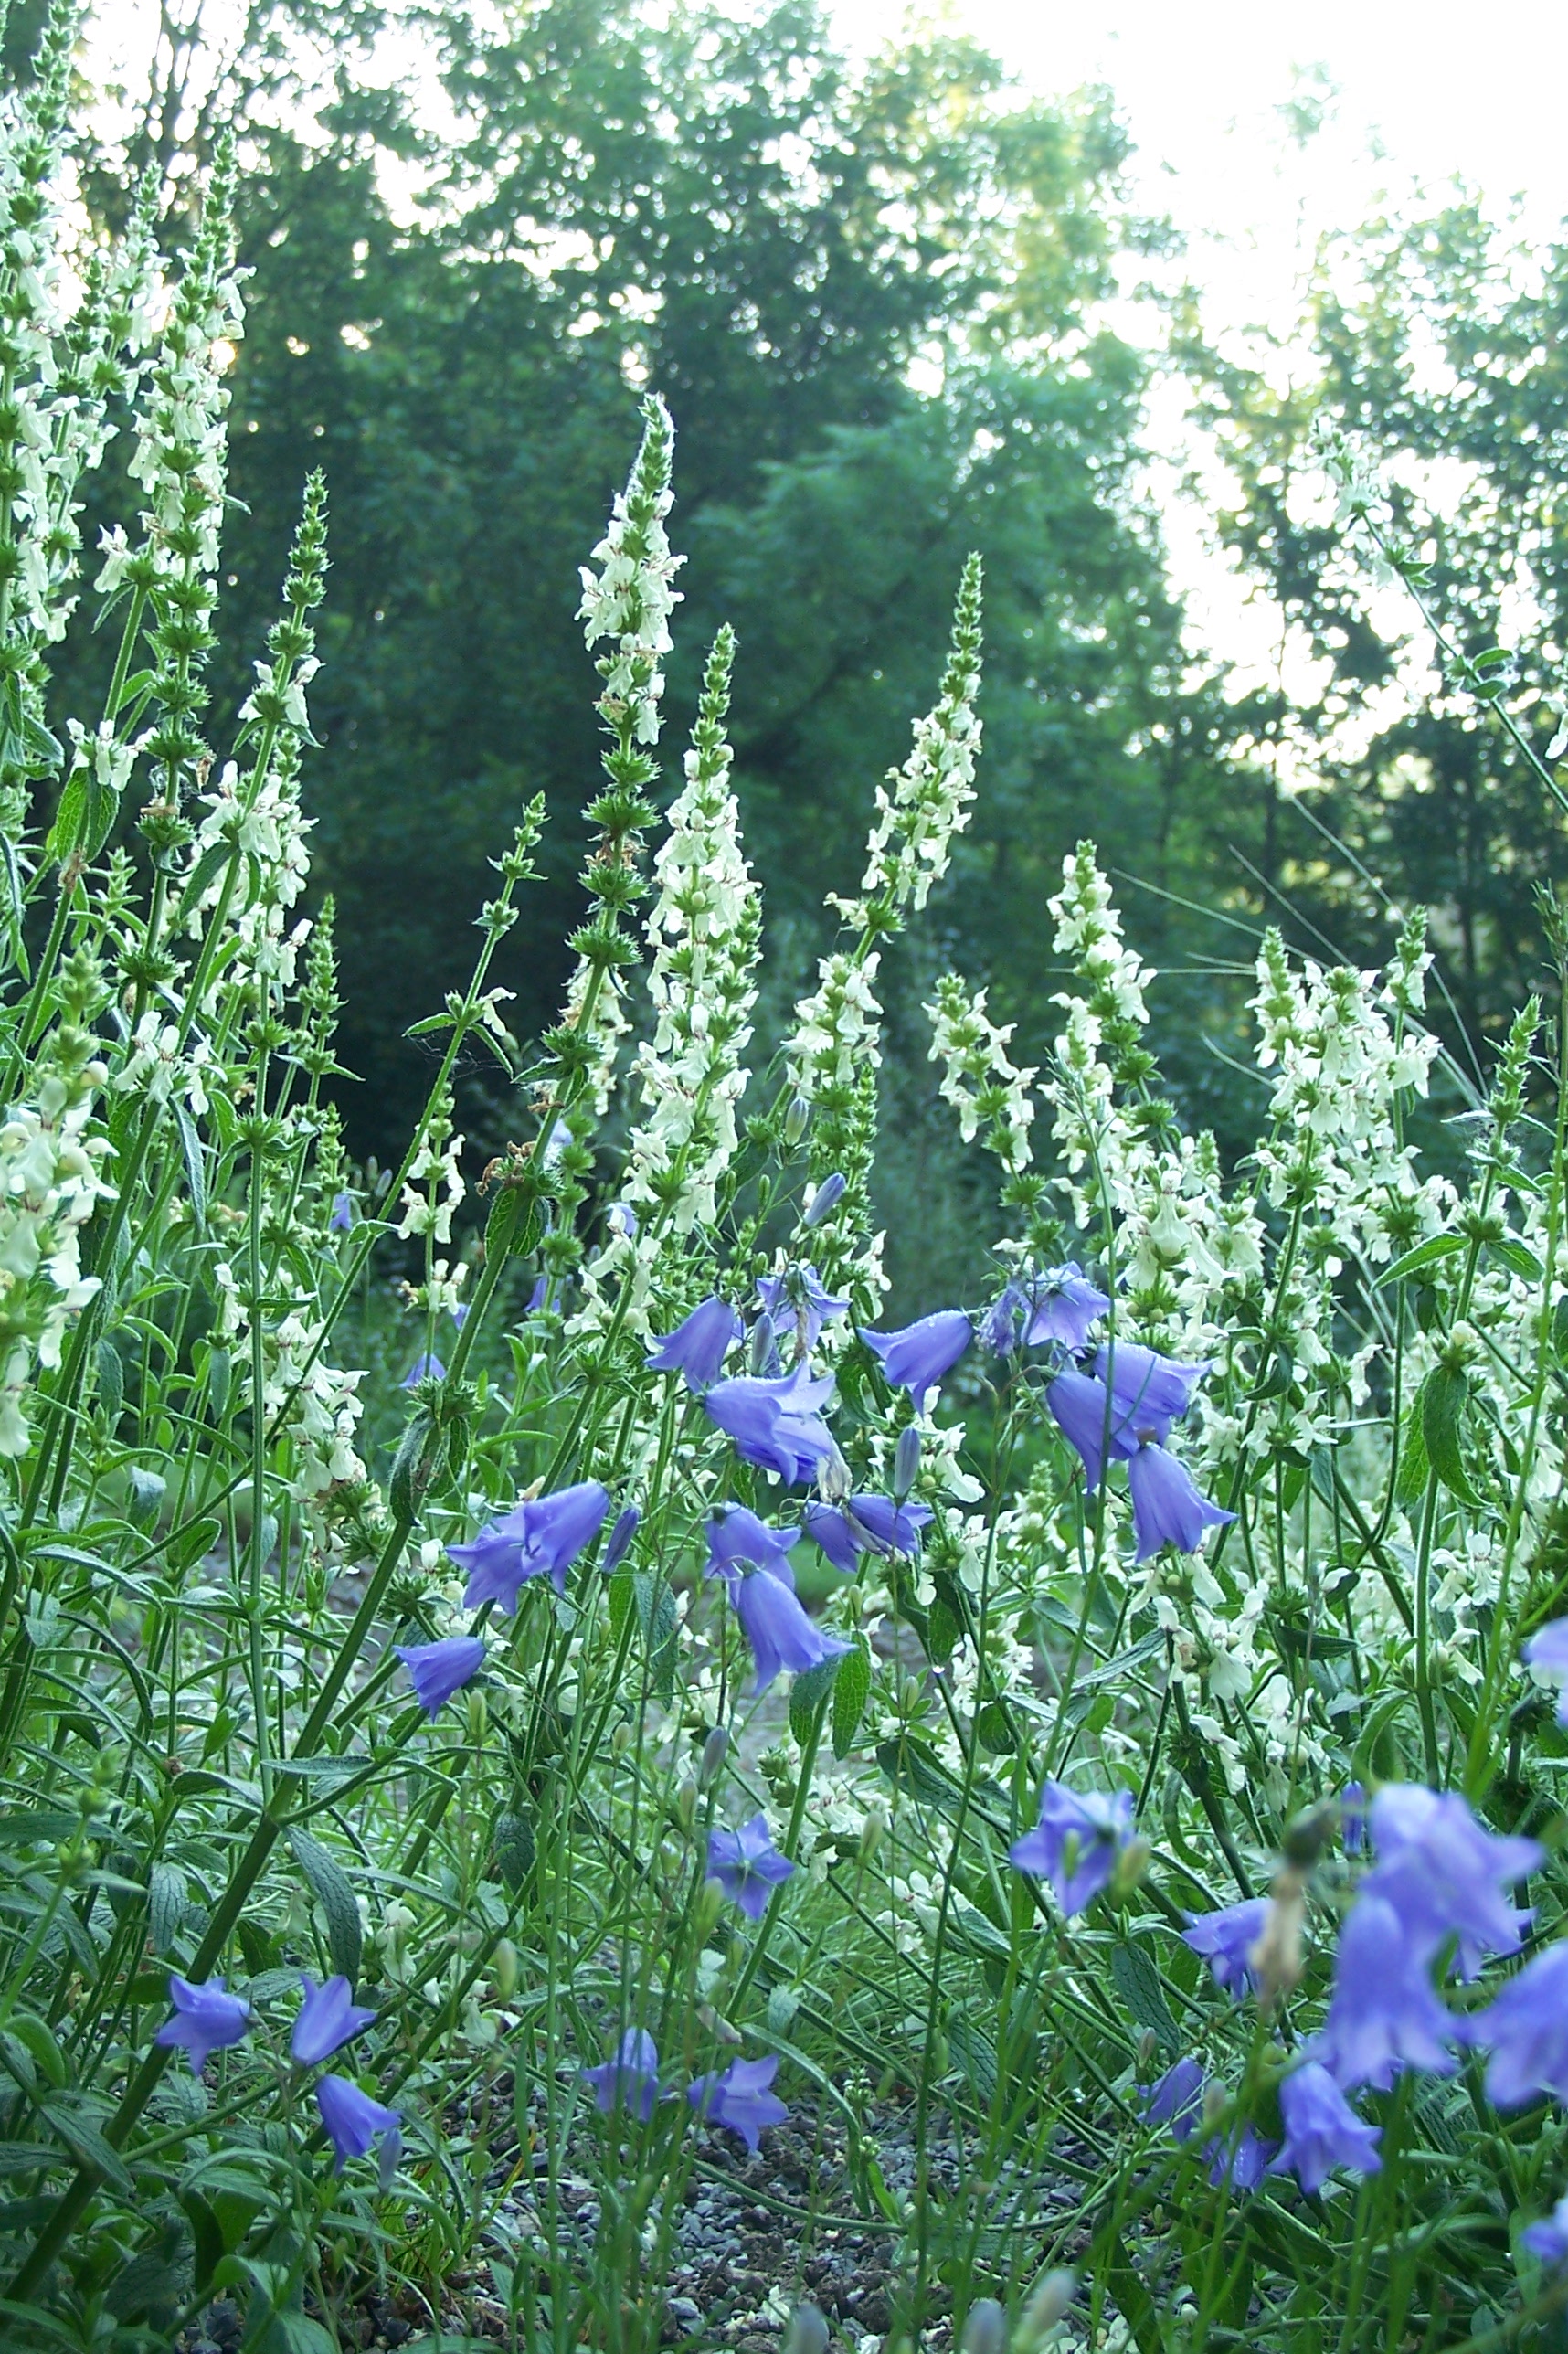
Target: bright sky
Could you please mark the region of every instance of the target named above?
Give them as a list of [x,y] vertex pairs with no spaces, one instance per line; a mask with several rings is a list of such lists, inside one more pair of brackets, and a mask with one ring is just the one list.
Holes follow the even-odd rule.
[[[978,37],[1037,92],[1050,97],[1093,80],[1109,83],[1137,146],[1133,187],[1140,204],[1172,217],[1189,238],[1188,271],[1204,288],[1210,331],[1289,326],[1299,269],[1322,230],[1352,228],[1388,203],[1402,207],[1418,182],[1435,195],[1460,175],[1501,215],[1518,199],[1524,228],[1549,237],[1568,215],[1568,140],[1563,128],[1563,91],[1568,89],[1568,10],[1560,0],[1513,0],[1492,15],[1449,0],[1316,0],[1300,7],[1248,0],[953,0],[938,17]],[[1199,517],[1167,505],[1172,556],[1202,637],[1253,674],[1274,668],[1275,627],[1206,555]],[[853,46],[881,44],[907,21],[904,0],[830,0],[842,36]],[[1304,148],[1293,141],[1278,111],[1304,73],[1319,87],[1323,70],[1333,91],[1330,122]],[[1151,419],[1155,440],[1176,459],[1186,451],[1180,416],[1168,407]]]

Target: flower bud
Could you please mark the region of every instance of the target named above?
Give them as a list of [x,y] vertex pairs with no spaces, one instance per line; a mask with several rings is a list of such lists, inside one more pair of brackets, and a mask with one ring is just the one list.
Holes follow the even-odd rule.
[[631,1725],[623,1719],[615,1725],[611,1734],[610,1746],[612,1755],[619,1757],[623,1756],[631,1745],[633,1736]]
[[1339,1808],[1333,1801],[1322,1801],[1300,1812],[1287,1828],[1282,1843],[1282,1851],[1287,1864],[1299,1871],[1310,1871],[1337,1829]]
[[683,1779],[676,1793],[676,1809],[683,1827],[689,1831],[694,1825],[699,1794],[696,1781],[689,1776]]
[[503,1937],[497,1942],[493,1956],[493,1988],[496,1999],[503,2003],[508,2002],[515,1990],[519,1980],[519,1958],[516,1947],[512,1939]]
[[798,1095],[792,1098],[785,1116],[784,1133],[786,1143],[791,1147],[798,1145],[804,1136],[810,1120],[811,1107],[804,1097]]
[[859,1856],[862,1862],[869,1862],[875,1853],[886,1827],[886,1818],[879,1808],[874,1808],[866,1816],[859,1841]]
[[628,1506],[621,1511],[613,1526],[602,1563],[603,1575],[611,1575],[625,1558],[641,1515],[637,1506]]
[[1158,2039],[1153,2029],[1145,2029],[1139,2037],[1137,2048],[1137,2065],[1139,2078],[1146,2077],[1152,2067],[1158,2046]]
[[694,1929],[699,1946],[704,1944],[715,1926],[722,1914],[725,1899],[721,1883],[715,1880],[706,1880],[698,1893],[694,1909]]
[[962,2354],[1007,2354],[1008,2332],[1004,2309],[995,2299],[981,2298],[969,2307],[960,2339]]
[[1014,2354],[1034,2354],[1048,2334],[1066,2315],[1076,2288],[1076,2275],[1067,2269],[1054,2269],[1046,2274],[1027,2305],[1014,2340]]
[[792,2314],[782,2342],[781,2354],[826,2354],[829,2339],[828,2327],[824,2317],[815,2304],[806,2301],[797,2306]]
[[389,2193],[393,2188],[402,2155],[402,2139],[399,2126],[394,2125],[381,2134],[379,2145],[377,2168],[378,2191],[383,2195]]
[[774,1346],[775,1331],[772,1317],[765,1310],[758,1318],[752,1328],[748,1341],[747,1361],[749,1373],[755,1376],[764,1375]]
[[910,1423],[900,1432],[895,1449],[893,1479],[893,1493],[896,1501],[902,1502],[912,1490],[919,1467],[921,1449],[921,1435],[917,1426]]
[[818,1471],[818,1489],[822,1500],[829,1504],[842,1503],[851,1493],[852,1481],[850,1471],[841,1451],[834,1444],[832,1454],[820,1464]]
[[703,1746],[697,1776],[698,1787],[705,1791],[712,1787],[721,1771],[728,1747],[727,1731],[723,1726],[715,1726],[709,1733]]
[[1150,1842],[1141,1837],[1134,1837],[1122,1850],[1118,1858],[1111,1888],[1113,1899],[1123,1902],[1136,1890],[1146,1874],[1152,1852]]
[[836,1207],[846,1191],[847,1182],[842,1172],[832,1172],[816,1189],[801,1220],[802,1225],[808,1229],[815,1228],[825,1221]]

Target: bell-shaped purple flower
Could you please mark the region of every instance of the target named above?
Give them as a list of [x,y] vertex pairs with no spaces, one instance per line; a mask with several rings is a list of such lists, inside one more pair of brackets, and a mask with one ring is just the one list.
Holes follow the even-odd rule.
[[741,1337],[744,1328],[738,1312],[726,1301],[712,1296],[692,1311],[670,1334],[657,1340],[644,1360],[650,1369],[682,1373],[691,1392],[701,1393],[718,1379],[725,1357]]
[[1259,1938],[1270,1907],[1268,1898],[1247,1899],[1201,1915],[1188,1915],[1190,1926],[1182,1933],[1184,1943],[1208,1962],[1216,1986],[1241,1997],[1258,1983],[1249,1957]]
[[1233,2193],[1246,2195],[1257,2189],[1276,2152],[1277,2145],[1259,2137],[1251,2126],[1245,2124],[1231,2141],[1215,2137],[1203,2146],[1202,2155],[1208,2166],[1208,2180],[1216,2189],[1228,2188]]
[[1568,1943],[1556,1943],[1533,1957],[1505,1985],[1487,2010],[1453,2023],[1461,2028],[1464,2041],[1491,2051],[1486,2083],[1487,2095],[1497,2108],[1517,2107],[1543,2093],[1568,2103]]
[[463,1603],[469,1610],[493,1600],[508,1614],[514,1612],[522,1584],[545,1573],[551,1575],[558,1594],[565,1595],[567,1571],[597,1533],[610,1508],[609,1491],[599,1482],[587,1482],[524,1503],[481,1531],[471,1543],[447,1547],[450,1556],[470,1573]]
[[1367,1799],[1363,1785],[1357,1780],[1346,1784],[1340,1797],[1342,1846],[1347,1857],[1356,1857],[1362,1851],[1366,1841]]
[[323,2124],[335,2153],[334,2171],[341,2172],[349,2158],[366,2156],[377,2135],[393,2133],[399,2122],[400,2112],[375,2101],[350,2079],[330,2074],[319,2080],[314,2090]]
[[1526,2228],[1520,2234],[1521,2243],[1544,2263],[1554,2266],[1568,2262],[1568,2195],[1565,2195],[1549,2217]]
[[885,1334],[863,1329],[859,1336],[881,1361],[889,1384],[907,1390],[917,1416],[924,1416],[930,1394],[969,1347],[974,1332],[969,1318],[959,1310],[942,1310],[927,1316],[907,1327]]
[[641,1519],[639,1507],[629,1505],[619,1515],[613,1526],[605,1551],[601,1564],[602,1573],[607,1575],[612,1575],[625,1559]]
[[486,1647],[482,1638],[458,1635],[425,1645],[396,1647],[396,1654],[407,1669],[419,1706],[430,1718],[481,1670],[486,1659]]
[[1233,1523],[1236,1514],[1217,1506],[1200,1493],[1182,1462],[1158,1444],[1140,1444],[1128,1459],[1128,1475],[1132,1501],[1138,1562],[1143,1562],[1168,1543],[1189,1554],[1200,1549],[1205,1529]]
[[598,2066],[582,2070],[583,2081],[592,2087],[597,2108],[607,2116],[621,2107],[644,2125],[652,2116],[660,2091],[658,2052],[652,2037],[643,2029],[633,2029],[621,2035],[615,2057]]
[[1268,2163],[1267,2172],[1293,2171],[1304,2193],[1316,2192],[1330,2172],[1340,2167],[1361,2175],[1380,2170],[1382,2162],[1377,2149],[1382,2129],[1368,2126],[1351,2108],[1338,2084],[1321,2063],[1309,2060],[1281,2080],[1278,2100],[1286,2136],[1277,2155]]
[[774,1473],[788,1485],[812,1478],[819,1464],[835,1459],[838,1450],[821,1412],[834,1390],[832,1375],[812,1377],[804,1361],[787,1376],[777,1379],[738,1377],[715,1383],[705,1394],[704,1406],[712,1420],[729,1436],[741,1458]]
[[1414,1955],[1429,1962],[1450,1936],[1457,1937],[1460,1975],[1472,1978],[1488,1955],[1517,1952],[1531,1914],[1519,1913],[1505,1892],[1542,1864],[1544,1851],[1532,1839],[1491,1834],[1478,1823],[1463,1797],[1411,1785],[1384,1785],[1371,1801],[1370,1822],[1378,1861],[1362,1882],[1362,1893],[1382,1897],[1394,1908]]
[[1396,1913],[1384,1900],[1363,1890],[1348,1914],[1340,1935],[1334,1987],[1322,2033],[1311,2044],[1312,2055],[1347,2092],[1363,2084],[1386,2091],[1403,2069],[1419,2069],[1438,2076],[1452,2073],[1456,2063],[1446,2049],[1458,2025],[1434,1992],[1427,1962],[1414,1956]]
[[346,1232],[351,1230],[355,1223],[355,1203],[353,1195],[347,1192],[338,1192],[333,1196],[328,1221],[328,1232]]
[[825,1323],[846,1313],[849,1303],[847,1298],[827,1293],[813,1265],[793,1265],[776,1276],[758,1278],[757,1294],[779,1336],[794,1331],[797,1354],[802,1355],[814,1346]]
[[1547,1679],[1556,1679],[1560,1685],[1556,1713],[1559,1725],[1568,1726],[1568,1617],[1546,1623],[1524,1643],[1522,1655],[1527,1663]]
[[441,1360],[434,1353],[423,1352],[416,1360],[399,1384],[406,1390],[412,1390],[426,1379],[441,1380],[445,1378],[446,1369]]
[[921,1530],[934,1518],[930,1508],[919,1503],[895,1504],[893,1500],[871,1494],[852,1495],[838,1506],[814,1502],[804,1508],[804,1529],[833,1564],[846,1575],[853,1575],[861,1553],[915,1555],[918,1551]]
[[1093,1326],[1110,1308],[1110,1299],[1084,1277],[1077,1262],[1038,1272],[1028,1288],[1029,1320],[1023,1334],[1025,1345],[1057,1344],[1075,1357],[1085,1347]]
[[1080,1795],[1060,1783],[1048,1779],[1043,1787],[1038,1826],[1012,1844],[1009,1856],[1016,1870],[1048,1880],[1066,1917],[1079,1914],[1111,1882],[1119,1856],[1132,1836],[1133,1800],[1128,1790]]
[[1087,1491],[1092,1494],[1101,1479],[1107,1446],[1112,1456],[1127,1456],[1138,1447],[1125,1417],[1119,1415],[1103,1381],[1068,1367],[1057,1375],[1045,1389],[1045,1402],[1050,1414],[1084,1464]]
[[731,1588],[734,1606],[757,1665],[754,1692],[765,1691],[781,1671],[802,1673],[850,1649],[842,1639],[823,1634],[803,1608],[791,1587],[766,1570],[752,1570]]
[[706,1878],[717,1882],[726,1896],[751,1920],[760,1920],[768,1905],[770,1890],[794,1875],[797,1867],[773,1846],[766,1816],[760,1812],[736,1830],[715,1829],[708,1836]]
[[787,2118],[787,2106],[769,2091],[779,2066],[777,2054],[756,2062],[736,2061],[723,2072],[698,2076],[688,2087],[687,2099],[704,2119],[734,2131],[753,2154],[758,2148],[761,2132]]
[[1186,1416],[1198,1384],[1212,1368],[1208,1363],[1188,1364],[1169,1359],[1141,1344],[1118,1339],[1114,1347],[1100,1346],[1092,1367],[1097,1377],[1109,1383],[1115,1396],[1118,1417],[1127,1421],[1139,1437],[1151,1437],[1163,1444],[1174,1422]]
[[1150,2089],[1140,2104],[1143,2116],[1150,2125],[1169,2126],[1175,2141],[1184,2144],[1193,2133],[1201,2115],[1205,2076],[1201,2062],[1190,2056],[1178,2060]]
[[1016,1280],[1011,1280],[985,1313],[979,1327],[979,1336],[983,1346],[995,1354],[1004,1356],[1012,1353],[1019,1345],[1030,1310],[1029,1296]]
[[200,2077],[211,2052],[238,2044],[249,2031],[251,2006],[242,1998],[227,1992],[222,1976],[194,1985],[176,1974],[170,1975],[168,1988],[175,2013],[157,2031],[153,2041],[163,2048],[185,2048],[192,2074]]
[[705,1528],[709,1549],[705,1575],[726,1577],[733,1585],[748,1568],[767,1571],[793,1592],[795,1583],[789,1550],[800,1541],[800,1529],[773,1530],[747,1507],[721,1506]]
[[292,2027],[290,2052],[296,2064],[314,2067],[351,2041],[378,2015],[373,2009],[354,2006],[349,1980],[340,1974],[319,1986],[308,1976],[302,1977],[304,1998]]

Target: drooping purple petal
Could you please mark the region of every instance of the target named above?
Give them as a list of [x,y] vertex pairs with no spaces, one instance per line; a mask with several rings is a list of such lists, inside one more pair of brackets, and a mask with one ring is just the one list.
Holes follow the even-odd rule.
[[448,1547],[449,1555],[470,1573],[463,1605],[469,1610],[493,1600],[509,1614],[514,1611],[522,1584],[547,1573],[560,1594],[565,1594],[567,1571],[597,1533],[608,1513],[610,1500],[608,1490],[599,1482],[587,1482],[525,1502],[480,1532],[471,1543]]
[[760,1920],[767,1907],[771,1889],[793,1876],[797,1867],[773,1846],[766,1816],[760,1812],[736,1830],[716,1829],[709,1831],[706,1876],[719,1884],[728,1897],[752,1920]]
[[364,2157],[378,2134],[393,2132],[399,2123],[400,2112],[377,2103],[350,2079],[330,2074],[317,2081],[315,2094],[322,2121],[335,2153],[335,2170],[341,2172],[350,2158]]
[[1182,1364],[1137,1342],[1118,1340],[1113,1346],[1102,1346],[1096,1354],[1092,1369],[1097,1377],[1111,1384],[1119,1418],[1126,1419],[1139,1437],[1151,1437],[1163,1445],[1174,1422],[1186,1416],[1198,1384],[1212,1369],[1209,1363]]
[[832,1375],[812,1377],[804,1361],[787,1376],[777,1379],[738,1377],[716,1383],[705,1394],[704,1405],[712,1421],[730,1437],[741,1458],[773,1472],[788,1485],[813,1477],[819,1465],[834,1459],[839,1452],[821,1412],[834,1390]]
[[1346,2092],[1364,2084],[1387,2091],[1401,2070],[1418,2069],[1438,2076],[1452,2073],[1456,2064],[1446,2047],[1457,2026],[1432,1988],[1428,1961],[1416,1956],[1392,1905],[1363,1888],[1341,1928],[1333,1990],[1323,2030],[1312,2045],[1313,2054]]
[[718,1379],[725,1356],[743,1334],[742,1320],[733,1306],[713,1296],[694,1310],[671,1333],[656,1340],[644,1360],[652,1370],[677,1372],[683,1375],[689,1389],[699,1394]]
[[1487,1956],[1517,1953],[1530,1916],[1516,1910],[1508,1893],[1515,1882],[1539,1868],[1545,1857],[1538,1842],[1527,1838],[1494,1835],[1483,1829],[1459,1793],[1436,1793],[1419,1786],[1390,1784],[1376,1791],[1368,1814],[1378,1861],[1362,1882],[1362,1893],[1383,1898],[1393,1906],[1414,1952],[1428,1963],[1451,1936],[1457,1938],[1460,1975],[1473,1978]]
[[651,2117],[659,2096],[659,2057],[652,2036],[644,2030],[633,2028],[621,2036],[614,2057],[598,2066],[582,2070],[583,2080],[593,2088],[597,2108],[607,2116],[621,2107],[645,2125]]
[[792,1265],[779,1275],[758,1278],[756,1290],[778,1333],[794,1332],[797,1352],[801,1355],[814,1347],[825,1322],[835,1320],[848,1311],[849,1299],[830,1294],[822,1285],[814,1265]]
[[1029,1320],[1023,1334],[1025,1345],[1057,1344],[1075,1357],[1084,1348],[1094,1324],[1110,1309],[1110,1299],[1084,1277],[1076,1261],[1039,1272],[1028,1288]]
[[705,2120],[733,2130],[755,2154],[762,2131],[785,2120],[788,2107],[769,2091],[779,2064],[776,2054],[755,2062],[736,2061],[726,2071],[699,2076],[688,2086],[687,2100]]
[[1279,2105],[1286,2135],[1280,2149],[1266,2169],[1270,2172],[1293,2171],[1304,2193],[1316,2193],[1330,2173],[1340,2168],[1361,2174],[1379,2171],[1382,2162],[1377,2151],[1382,2129],[1369,2126],[1351,2109],[1339,2085],[1322,2064],[1309,2059],[1280,2081]]
[[917,1416],[925,1415],[929,1395],[964,1353],[973,1339],[973,1329],[968,1317],[959,1310],[942,1310],[929,1315],[906,1327],[885,1334],[863,1329],[860,1336],[880,1359],[889,1384],[907,1389]]
[[153,2041],[163,2048],[185,2048],[192,2074],[200,2077],[211,2052],[238,2044],[249,2031],[250,2006],[244,1999],[227,1992],[221,1975],[194,1985],[176,1974],[170,1974],[168,1989],[175,2014],[157,2031]]
[[1143,1562],[1168,1543],[1189,1554],[1200,1549],[1205,1529],[1233,1523],[1236,1514],[1217,1506],[1201,1494],[1181,1461],[1158,1444],[1142,1444],[1128,1457],[1128,1474],[1132,1500],[1138,1562]]
[[1522,1655],[1526,1662],[1548,1679],[1556,1678],[1560,1684],[1556,1713],[1559,1724],[1568,1727],[1568,1617],[1562,1617],[1543,1625],[1522,1646]]
[[766,1570],[752,1570],[732,1589],[735,1608],[754,1657],[756,1668],[755,1693],[765,1691],[780,1672],[802,1673],[851,1649],[845,1640],[823,1634],[803,1608],[791,1588]]
[[444,1638],[423,1646],[396,1646],[396,1654],[408,1670],[418,1705],[431,1718],[455,1692],[464,1687],[485,1663],[486,1647],[481,1637],[461,1636]]
[[788,1553],[800,1540],[801,1529],[773,1530],[747,1507],[721,1506],[705,1529],[709,1549],[704,1575],[727,1578],[733,1585],[747,1568],[765,1570],[793,1591],[795,1581]]
[[423,1352],[414,1362],[399,1385],[406,1390],[411,1390],[425,1379],[444,1380],[446,1373],[444,1363],[436,1354]]
[[319,1986],[308,1976],[302,1977],[304,1997],[291,2030],[291,2054],[296,2064],[308,2067],[320,2063],[355,2037],[378,2016],[374,2009],[354,2006],[349,1980],[340,1974]]
[[1258,1984],[1248,1957],[1261,1935],[1269,1909],[1268,1898],[1247,1899],[1201,1915],[1188,1915],[1190,1926],[1182,1933],[1185,1944],[1208,1961],[1216,1986],[1240,1996]]
[[1105,1384],[1069,1367],[1055,1376],[1044,1392],[1048,1411],[1084,1464],[1087,1491],[1092,1494],[1101,1480],[1107,1445],[1113,1456],[1127,1456],[1135,1451],[1138,1443],[1124,1417],[1119,1416]]
[[1197,2058],[1190,2056],[1178,2060],[1150,2089],[1141,2104],[1143,2117],[1152,2126],[1168,2126],[1177,2143],[1185,2143],[1195,2129],[1202,2112],[1205,2072]]
[[1518,2107],[1545,2093],[1560,2102],[1568,2101],[1568,1943],[1556,1943],[1533,1957],[1504,1986],[1488,2009],[1462,2020],[1464,2041],[1490,2051],[1486,2084],[1488,2097],[1498,2108]]
[[1080,1794],[1052,1779],[1043,1785],[1038,1827],[1013,1843],[1009,1856],[1016,1870],[1048,1880],[1065,1915],[1071,1917],[1081,1912],[1112,1880],[1119,1856],[1132,1836],[1133,1803],[1129,1791]]

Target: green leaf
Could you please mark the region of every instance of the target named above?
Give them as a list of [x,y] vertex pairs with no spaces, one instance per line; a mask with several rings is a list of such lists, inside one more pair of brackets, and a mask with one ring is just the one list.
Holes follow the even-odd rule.
[[1467,1247],[1467,1237],[1461,1235],[1445,1234],[1431,1237],[1400,1257],[1377,1278],[1379,1287],[1404,1280],[1463,1251]]
[[108,1425],[112,1431],[122,1408],[124,1391],[123,1365],[118,1351],[110,1339],[100,1340],[96,1352],[99,1395]]
[[190,1202],[196,1230],[198,1235],[205,1236],[207,1214],[207,1190],[206,1162],[200,1139],[188,1107],[177,1098],[173,1107],[181,1143],[188,1183]]
[[352,1989],[356,1980],[361,1958],[362,1933],[358,1909],[347,1874],[325,1848],[307,1833],[296,1829],[289,1832],[289,1844],[312,1891],[322,1906],[326,1923],[328,1950],[334,1970],[347,1978]]
[[652,1573],[635,1572],[631,1581],[649,1663],[650,1678],[654,1690],[665,1703],[673,1693],[678,1629],[678,1618],[673,1591],[665,1579]]
[[1424,1393],[1418,1392],[1403,1420],[1398,1460],[1393,1499],[1402,1508],[1409,1509],[1425,1492],[1430,1474],[1430,1465],[1423,1427]]
[[1521,1242],[1510,1235],[1491,1242],[1489,1246],[1491,1255],[1512,1272],[1528,1281],[1538,1283],[1542,1279],[1544,1270],[1536,1256]]
[[120,2156],[104,2138],[99,2123],[71,2103],[69,2095],[58,2095],[40,2102],[40,2115],[81,2165],[95,2171],[123,2194],[132,2194],[132,2180]]
[[166,1861],[153,1864],[148,1882],[148,1937],[154,1954],[166,1956],[173,1948],[186,1910],[188,1895],[185,1875],[178,1866]]
[[503,1882],[515,1893],[523,1889],[534,1868],[536,1853],[536,1841],[531,1815],[514,1808],[497,1816],[494,1829],[494,1848],[497,1865]]
[[980,1746],[995,1756],[1012,1754],[1017,1745],[1014,1730],[1009,1712],[1001,1701],[993,1698],[980,1708],[975,1719],[975,1734]]
[[1478,1508],[1484,1503],[1472,1486],[1465,1469],[1462,1448],[1465,1416],[1469,1398],[1468,1382],[1461,1369],[1439,1364],[1429,1373],[1423,1389],[1421,1427],[1431,1468],[1442,1483],[1465,1502]]
[[1156,1962],[1144,1941],[1125,1937],[1113,1945],[1110,1955],[1110,1972],[1126,2010],[1139,2029],[1152,2031],[1161,2051],[1175,2057],[1181,2050],[1180,2033],[1165,1997]]
[[793,1677],[789,1697],[789,1712],[791,1733],[802,1747],[808,1743],[818,1725],[836,1683],[842,1662],[848,1654],[836,1654]]
[[842,1659],[832,1691],[832,1734],[833,1755],[841,1761],[850,1755],[871,1691],[872,1669],[869,1647],[863,1635],[856,1635],[853,1649]]
[[67,2063],[53,2031],[44,2020],[28,2012],[18,2012],[12,2015],[7,2030],[30,2053],[56,2089],[64,2089],[68,2083]]

